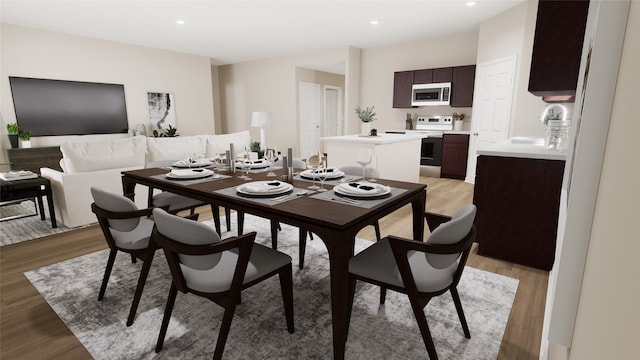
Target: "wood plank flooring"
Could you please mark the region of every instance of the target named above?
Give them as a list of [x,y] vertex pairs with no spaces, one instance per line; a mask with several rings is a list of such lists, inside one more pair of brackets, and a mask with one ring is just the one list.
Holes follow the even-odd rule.
[[[0,359],[91,359],[90,355],[78,341],[25,277],[24,272],[106,248],[106,244],[98,226],[85,228],[0,248]],[[547,272],[477,255],[477,244],[475,244],[468,262],[469,266],[519,279],[520,283],[502,342],[498,359],[538,359],[541,336],[548,276]],[[452,215],[459,206],[472,202],[473,185],[456,180],[421,177],[421,182],[427,184],[427,211]],[[411,212],[408,206],[382,219],[380,223],[383,236],[390,234],[407,237],[411,236]],[[375,241],[374,227],[366,227],[360,232],[359,237]],[[202,220],[211,219],[211,210],[203,206],[200,210]]]

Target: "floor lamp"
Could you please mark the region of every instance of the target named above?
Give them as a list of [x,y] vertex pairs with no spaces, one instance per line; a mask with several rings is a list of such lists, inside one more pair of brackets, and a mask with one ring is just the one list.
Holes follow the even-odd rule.
[[265,128],[270,127],[272,123],[272,117],[270,112],[252,112],[251,122],[251,126],[260,128],[260,147],[263,151],[266,148]]

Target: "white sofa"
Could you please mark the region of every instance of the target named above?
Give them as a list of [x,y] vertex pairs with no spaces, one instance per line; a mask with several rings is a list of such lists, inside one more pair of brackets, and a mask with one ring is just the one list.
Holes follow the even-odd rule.
[[[68,227],[77,227],[97,222],[96,218],[89,207],[93,201],[90,192],[90,186],[97,186],[114,193],[122,193],[121,172],[145,168],[146,164],[169,160],[178,160],[195,156],[202,156],[212,158],[228,149],[232,142],[236,149],[242,149],[251,142],[249,130],[237,133],[216,135],[202,135],[166,138],[157,138],[140,136],[99,142],[87,142],[65,143],[60,146],[63,157],[60,163],[63,171],[59,171],[49,168],[40,168],[41,175],[50,180],[53,193],[54,206],[57,219]],[[145,187],[136,186],[135,203],[142,208],[147,206],[148,192]]]

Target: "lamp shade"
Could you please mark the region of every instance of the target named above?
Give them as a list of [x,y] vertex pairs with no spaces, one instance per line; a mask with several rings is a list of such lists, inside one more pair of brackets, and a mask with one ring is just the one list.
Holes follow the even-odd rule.
[[270,127],[272,123],[272,117],[270,112],[252,112],[251,121],[251,126],[254,127],[259,127],[261,128]]

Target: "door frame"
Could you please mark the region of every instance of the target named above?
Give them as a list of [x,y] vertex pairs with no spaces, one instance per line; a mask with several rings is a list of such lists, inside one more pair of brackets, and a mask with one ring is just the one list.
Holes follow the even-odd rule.
[[337,122],[336,127],[337,131],[336,136],[341,136],[343,133],[343,96],[343,88],[339,86],[329,85],[324,85],[322,93],[323,113],[323,119],[320,131],[323,136],[325,136],[325,127],[327,118],[328,110],[327,106],[326,95],[327,90],[337,90],[337,101],[336,116]]

